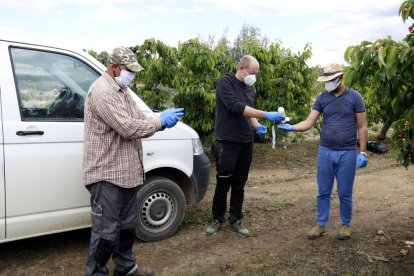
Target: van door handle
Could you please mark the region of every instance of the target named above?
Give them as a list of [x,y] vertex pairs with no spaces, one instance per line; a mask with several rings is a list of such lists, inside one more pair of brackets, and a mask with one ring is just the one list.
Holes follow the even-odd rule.
[[17,135],[21,136],[32,135],[43,135],[44,133],[44,131],[17,131],[16,134]]

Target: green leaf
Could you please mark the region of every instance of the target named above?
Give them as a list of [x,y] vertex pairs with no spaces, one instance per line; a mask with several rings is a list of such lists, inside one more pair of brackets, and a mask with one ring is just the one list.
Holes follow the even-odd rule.
[[346,48],[344,55],[344,59],[347,63],[352,64],[351,56],[350,53],[351,53],[354,46],[350,46]]
[[414,18],[414,9],[412,5],[410,8],[410,16],[413,20]]
[[382,66],[380,65],[386,66],[386,64],[384,60],[385,56],[386,58],[386,53],[387,49],[385,47],[381,46],[378,51],[378,54],[380,66]]
[[363,56],[363,62],[364,66],[370,66],[372,62],[372,53],[371,49],[367,48]]
[[346,72],[344,77],[347,82],[348,85],[351,86],[354,84],[354,78],[357,72],[354,68],[349,68]]
[[408,1],[404,1],[400,6],[399,13],[402,17],[404,24],[410,14],[412,7],[412,3]]
[[396,97],[392,100],[391,105],[394,112],[395,113],[397,113],[399,106],[399,97]]
[[360,48],[359,47],[355,47],[352,54],[352,58],[354,62],[355,65],[355,63],[359,65],[360,64],[361,64],[360,52],[361,52]]
[[289,92],[287,93],[287,97],[289,101],[293,101],[294,99],[293,93]]
[[404,1],[400,6],[399,11],[399,15],[402,15],[403,11],[404,8],[407,2],[408,1]]
[[396,47],[392,47],[388,49],[386,59],[387,73],[389,78],[392,72],[392,68],[393,68],[396,61],[396,56],[398,52],[398,48]]
[[372,42],[368,41],[363,41],[360,43],[360,47],[365,47],[372,44]]
[[299,84],[302,84],[304,81],[302,74],[299,72],[296,73],[296,74]]
[[408,52],[409,54],[409,49],[404,49],[406,50],[403,50],[400,56],[400,62],[403,63],[407,60]]

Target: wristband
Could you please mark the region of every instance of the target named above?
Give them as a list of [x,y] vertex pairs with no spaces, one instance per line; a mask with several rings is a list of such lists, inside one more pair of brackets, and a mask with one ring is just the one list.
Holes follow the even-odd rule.
[[367,153],[365,152],[360,152],[360,154],[362,154],[366,157],[367,157]]

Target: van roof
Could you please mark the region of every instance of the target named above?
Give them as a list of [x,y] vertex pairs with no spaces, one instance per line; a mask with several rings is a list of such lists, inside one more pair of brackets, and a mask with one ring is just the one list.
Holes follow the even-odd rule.
[[57,50],[63,50],[63,51],[75,53],[82,56],[87,59],[88,59],[95,62],[92,62],[96,64],[104,71],[106,67],[93,57],[85,50],[79,49],[69,45],[65,45],[61,43],[55,41],[51,42],[48,39],[47,41],[43,40],[30,40],[20,39],[17,37],[7,37],[2,36],[1,38],[0,36],[0,42],[2,41],[6,42],[17,43],[23,45],[39,47],[46,47],[50,49],[53,48]]
[[61,42],[49,40],[41,39],[43,40],[37,39],[24,39],[20,37],[16,36],[0,36],[0,41],[5,41],[22,44],[33,45],[39,46],[56,48],[68,50],[74,52],[78,52],[76,53],[82,52],[81,49],[77,48],[74,47],[69,44],[65,44]]

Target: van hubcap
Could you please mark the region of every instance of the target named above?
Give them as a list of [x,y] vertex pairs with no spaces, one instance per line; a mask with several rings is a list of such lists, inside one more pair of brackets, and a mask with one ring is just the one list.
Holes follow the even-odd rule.
[[158,228],[165,224],[168,220],[172,217],[174,208],[173,199],[169,195],[164,192],[155,192],[148,196],[145,200],[142,206],[143,206],[141,214],[142,221],[144,222],[146,226],[153,228]]

